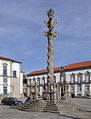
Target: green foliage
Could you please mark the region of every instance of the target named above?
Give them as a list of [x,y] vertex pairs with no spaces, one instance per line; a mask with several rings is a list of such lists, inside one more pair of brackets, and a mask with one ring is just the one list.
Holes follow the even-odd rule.
[[26,75],[24,73],[23,78],[26,78]]

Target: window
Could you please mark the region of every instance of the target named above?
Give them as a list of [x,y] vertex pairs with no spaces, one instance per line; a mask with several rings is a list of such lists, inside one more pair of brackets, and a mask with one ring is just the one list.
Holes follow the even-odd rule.
[[39,87],[40,83],[40,78],[38,76],[37,80],[37,84]]
[[89,91],[89,85],[86,86],[86,91]]
[[7,66],[3,66],[3,75],[6,76],[7,76]]
[[82,81],[82,76],[79,76],[78,79],[78,83],[81,83]]
[[72,73],[71,78],[71,83],[74,83],[75,81],[75,74]]
[[74,86],[71,87],[71,92],[74,92]]
[[45,85],[45,79],[42,79],[42,85]]
[[81,92],[81,85],[78,85],[78,92]]
[[33,85],[37,84],[36,83],[36,79],[34,77],[33,79]]
[[82,79],[81,75],[79,78],[79,83],[81,83]]
[[31,83],[31,79],[28,79],[27,82],[27,83],[29,87]]
[[45,85],[45,77],[42,77],[42,85]]
[[38,78],[37,83],[39,86],[40,84],[40,80]]
[[86,82],[89,82],[90,80],[90,75],[87,75],[86,78]]
[[7,83],[7,78],[3,78],[3,82],[6,83]]
[[40,87],[38,87],[38,92],[40,92]]
[[42,92],[44,92],[44,87],[42,87]]
[[4,87],[3,90],[4,90],[4,94],[7,94],[7,87]]
[[62,75],[61,80],[61,82],[64,83],[64,77]]
[[16,77],[16,71],[13,71],[13,77]]

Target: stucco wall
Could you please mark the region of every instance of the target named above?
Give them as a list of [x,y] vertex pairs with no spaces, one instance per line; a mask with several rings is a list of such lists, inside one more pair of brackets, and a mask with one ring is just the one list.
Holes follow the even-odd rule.
[[[3,89],[4,86],[8,87],[7,88],[7,94],[11,96],[18,97],[22,94],[23,94],[23,73],[20,72],[20,63],[16,62],[9,61],[5,60],[1,60],[0,58],[0,95],[4,94]],[[3,76],[3,64],[6,64],[7,66],[7,76]],[[7,84],[3,83],[3,79],[4,77],[7,78]],[[16,77],[13,77],[13,71],[16,71]]]

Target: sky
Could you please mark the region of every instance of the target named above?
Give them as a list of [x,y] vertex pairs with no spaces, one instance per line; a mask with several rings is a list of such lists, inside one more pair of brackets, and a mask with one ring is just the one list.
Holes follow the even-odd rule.
[[0,0],[0,56],[11,58],[15,60],[20,61],[22,62],[22,66],[26,75],[28,73],[30,72],[39,70],[46,69],[47,65],[47,57],[48,49],[47,51],[48,44],[47,37],[43,34],[45,33],[42,32],[47,30],[44,20],[48,18],[46,12],[48,8],[53,8],[55,12],[54,17],[54,18],[57,22],[57,23],[54,29],[55,32],[60,32],[56,36],[53,41],[54,55],[54,67],[58,67],[68,65],[73,63],[82,62],[86,61],[91,60],[91,0]]

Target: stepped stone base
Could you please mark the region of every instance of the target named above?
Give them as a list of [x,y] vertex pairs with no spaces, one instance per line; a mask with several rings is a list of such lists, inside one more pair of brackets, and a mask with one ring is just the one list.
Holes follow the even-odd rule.
[[22,111],[33,112],[46,112],[53,113],[57,113],[57,114],[66,112],[71,111],[69,112],[78,111],[80,110],[80,108],[77,104],[77,106],[71,103],[71,101],[67,100],[61,100],[61,102],[60,103],[56,103],[53,101],[38,100],[36,101],[32,101],[25,103],[16,105],[11,107],[11,108],[16,109],[18,109]]
[[19,110],[31,112],[43,112],[44,108],[45,107],[47,102],[44,101],[46,100],[38,100],[40,101],[33,102],[29,104],[27,104],[19,108]]
[[27,103],[16,105],[11,107],[14,109],[18,109],[22,111],[33,112],[47,112],[56,113],[60,113],[60,111],[59,111],[57,106],[53,101],[49,102],[50,101],[46,102],[45,100],[39,100],[34,102],[32,101],[31,101]]
[[36,102],[32,100],[31,101],[21,104],[14,105],[9,108],[18,109],[19,109],[23,107],[27,107]]
[[60,113],[60,112],[55,102],[54,101],[51,101],[47,102],[47,103],[43,111],[44,112],[56,113]]
[[45,100],[40,100],[36,101],[32,101],[25,103],[12,106],[11,108],[16,109],[18,109],[22,111],[33,112],[47,112],[56,113],[60,113],[57,106],[53,101],[49,102],[50,101],[46,102]]

